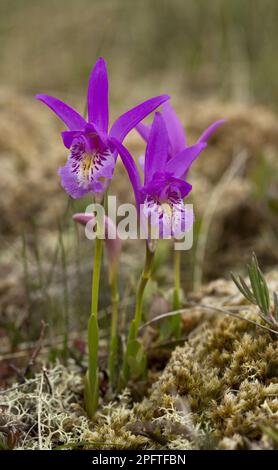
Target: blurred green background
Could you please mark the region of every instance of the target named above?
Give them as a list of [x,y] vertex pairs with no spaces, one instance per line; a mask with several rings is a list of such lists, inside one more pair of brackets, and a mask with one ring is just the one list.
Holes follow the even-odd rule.
[[111,98],[116,102],[125,100],[131,94],[142,98],[142,88],[151,94],[163,90],[171,93],[201,97],[211,95],[226,99],[252,101],[278,106],[278,61],[277,57],[278,43],[277,27],[278,21],[278,0],[79,0],[0,0],[0,50],[1,84],[7,84],[32,94],[37,91],[57,91],[65,95],[69,92],[78,94],[84,88],[88,73],[98,55],[102,55],[108,60],[110,76],[114,82],[111,88]]

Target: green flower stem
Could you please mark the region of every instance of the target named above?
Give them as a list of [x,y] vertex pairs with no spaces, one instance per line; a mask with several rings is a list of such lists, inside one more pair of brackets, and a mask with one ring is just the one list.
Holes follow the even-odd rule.
[[88,368],[86,376],[85,391],[85,401],[87,412],[90,418],[93,417],[97,409],[98,404],[99,388],[98,365],[99,330],[97,317],[98,311],[99,288],[102,254],[103,244],[103,240],[97,237],[95,241],[94,264],[92,282],[92,291],[91,314],[88,324]]
[[109,369],[109,376],[112,386],[116,386],[117,373],[116,375],[117,369],[118,343],[118,334],[117,330],[118,324],[118,308],[119,298],[117,276],[117,272],[114,272],[111,277],[110,283],[111,289],[112,310],[111,327],[110,334],[109,363],[108,365]]
[[130,327],[126,350],[123,363],[122,384],[120,384],[124,387],[126,386],[130,377],[130,369],[129,364],[130,360],[135,356],[138,351],[137,345],[135,343],[137,339],[139,329],[141,322],[142,317],[142,313],[143,297],[145,288],[151,276],[153,266],[154,258],[154,251],[150,250],[148,242],[146,244],[146,250],[145,265],[138,284],[136,296],[136,300],[135,315]]
[[174,250],[174,283],[175,281],[173,296],[173,310],[177,310],[181,309],[180,290],[181,292],[181,275],[180,277],[181,269],[181,251],[179,250]]

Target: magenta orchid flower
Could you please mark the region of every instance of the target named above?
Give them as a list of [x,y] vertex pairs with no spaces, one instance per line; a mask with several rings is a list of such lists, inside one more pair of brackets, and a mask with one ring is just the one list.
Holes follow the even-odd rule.
[[111,147],[110,141],[111,137],[121,144],[127,134],[143,119],[169,98],[168,94],[154,97],[140,104],[117,118],[108,133],[109,120],[108,99],[108,79],[105,61],[100,57],[94,66],[89,80],[87,101],[88,105],[88,122],[80,114],[65,103],[53,97],[43,94],[35,96],[50,108],[65,123],[69,130],[61,133],[65,147],[70,150],[67,162],[59,171],[63,188],[74,198],[79,198],[90,192],[100,192],[104,191],[113,174],[117,155]]
[[[165,121],[169,139],[167,160],[169,160],[187,150],[186,139],[186,135],[183,126],[170,103],[164,103],[162,107],[162,115]],[[207,141],[216,130],[219,127],[226,121],[223,118],[210,125],[202,134],[196,144],[207,143]],[[137,130],[143,139],[147,142],[150,136],[151,126],[145,124],[140,122],[136,127]],[[184,156],[187,160],[185,177],[194,160],[199,154],[190,154],[190,158],[186,152]],[[144,158],[140,157],[140,163],[143,168],[144,165]]]
[[192,226],[193,220],[193,211],[188,211],[184,203],[184,198],[188,195],[192,188],[190,184],[184,180],[184,176],[188,169],[191,163],[207,145],[205,142],[200,142],[169,158],[168,149],[170,144],[167,130],[163,116],[159,113],[155,113],[155,117],[148,138],[145,158],[144,173],[144,184],[142,185],[138,169],[132,157],[126,148],[114,139],[112,141],[121,157],[126,169],[133,187],[138,211],[142,217],[142,213],[146,220],[155,221],[158,231],[158,238],[173,236],[178,237]]

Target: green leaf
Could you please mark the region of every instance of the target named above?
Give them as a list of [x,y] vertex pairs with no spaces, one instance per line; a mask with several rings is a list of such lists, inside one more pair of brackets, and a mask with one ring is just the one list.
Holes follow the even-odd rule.
[[130,344],[131,355],[129,355],[128,360],[128,362],[130,370],[130,377],[134,379],[137,379],[143,376],[145,372],[147,359],[145,352],[142,345],[139,341],[135,339]]
[[90,370],[96,370],[98,366],[98,353],[99,331],[98,322],[95,315],[91,315],[91,316],[88,322],[88,348],[89,358],[88,356],[89,366]]
[[175,338],[179,338],[180,337],[181,329],[181,316],[182,315],[178,314],[177,315],[173,315],[165,318],[160,322],[160,333],[159,340],[164,341],[169,339],[173,337]]
[[277,429],[273,426],[261,425],[261,427],[262,431],[266,434],[273,440],[275,444],[278,444],[278,429]]
[[99,330],[98,323],[97,319],[95,315],[91,315],[88,324],[88,368],[86,376],[85,387],[85,396],[86,408],[88,413],[90,417],[93,417],[98,405],[99,388],[98,365],[98,348]]
[[264,276],[259,267],[258,269],[258,273],[260,277],[261,287],[262,285],[262,290],[264,298],[265,308],[268,315],[270,308],[270,297],[268,287]]
[[87,372],[85,376],[85,385],[84,394],[86,411],[91,419],[94,415],[97,409],[98,404],[99,388],[99,382],[98,373],[96,374],[95,381],[92,385],[91,382],[91,377],[89,377],[89,370],[87,370]]
[[264,275],[259,266],[257,258],[254,252],[253,254],[250,265],[247,265],[248,272],[252,290],[252,292],[249,288],[243,279],[239,275],[238,280],[231,272],[231,276],[234,282],[242,294],[252,303],[258,306],[260,311],[259,314],[260,318],[272,329],[274,328],[277,329],[277,324],[274,320],[278,320],[278,297],[276,293],[274,293],[274,308],[273,315],[271,315],[270,304],[270,295],[269,291]]
[[247,285],[244,280],[240,275],[238,279],[233,275],[235,274],[231,273],[231,276],[233,281],[236,285],[239,290],[245,298],[251,302],[251,303],[256,304],[256,300],[253,294]]
[[251,285],[259,306],[264,315],[267,316],[269,315],[269,310],[270,304],[269,293],[267,285],[263,274],[259,267],[258,261],[256,257],[255,253],[253,253],[252,258],[251,265],[249,268],[249,274]]
[[130,326],[129,335],[127,343],[127,347],[126,352],[124,358],[124,362],[122,372],[123,383],[126,385],[130,376],[131,368],[131,364],[135,357],[137,353],[138,347],[136,338],[137,334],[137,331],[135,319],[133,319]]
[[274,317],[278,322],[278,296],[276,292],[273,293],[274,303]]
[[256,302],[259,306],[261,304],[260,295],[259,289],[257,281],[256,273],[254,270],[254,265],[251,261],[251,264],[247,266],[248,273],[252,289],[254,295],[256,300]]

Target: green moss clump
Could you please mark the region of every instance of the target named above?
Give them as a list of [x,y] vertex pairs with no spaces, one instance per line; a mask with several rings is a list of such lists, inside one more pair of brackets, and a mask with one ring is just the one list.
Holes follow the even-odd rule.
[[[185,402],[193,423],[201,432],[197,444],[198,448],[210,445],[219,448],[269,448],[273,447],[273,442],[265,436],[263,430],[264,426],[278,426],[278,341],[272,338],[269,333],[264,331],[245,321],[218,316],[208,322],[183,346],[175,350],[169,363],[159,380],[154,386],[150,400],[160,408],[169,408],[178,399]],[[151,419],[148,410],[146,416]]]

